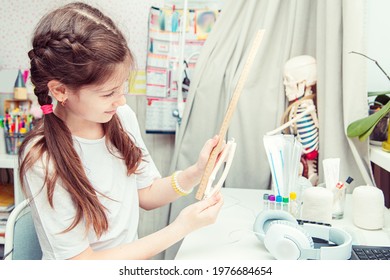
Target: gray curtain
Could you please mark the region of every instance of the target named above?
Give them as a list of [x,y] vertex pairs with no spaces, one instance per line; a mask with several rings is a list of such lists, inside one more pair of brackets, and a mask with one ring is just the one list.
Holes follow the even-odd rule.
[[[319,166],[320,182],[323,181],[321,161],[325,158],[336,157],[341,159],[340,178],[344,179],[348,176],[353,176],[355,185],[363,183],[372,183],[372,179],[368,157],[368,144],[349,140],[345,132],[349,122],[367,115],[365,63],[362,59],[348,52],[353,51],[364,52],[364,20],[365,0],[249,0],[243,1],[227,0],[216,24],[208,38],[197,63],[182,121],[176,140],[175,149],[171,166],[171,171],[185,168],[195,162],[205,141],[218,133],[232,94],[239,78],[254,35],[260,29],[265,29],[265,34],[228,130],[227,138],[235,137],[237,144],[235,158],[224,187],[268,189],[271,182],[270,171],[262,140],[265,133],[280,126],[281,117],[287,105],[283,82],[283,66],[290,57],[306,54],[316,57],[318,70],[317,95],[317,112],[319,120]],[[195,201],[194,194],[173,203],[170,210],[170,220],[173,221],[182,208]],[[180,243],[165,252],[165,259],[173,259]]]

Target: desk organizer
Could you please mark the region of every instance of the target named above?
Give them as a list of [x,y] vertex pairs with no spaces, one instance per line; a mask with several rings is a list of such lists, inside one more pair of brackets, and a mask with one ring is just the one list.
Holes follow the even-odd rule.
[[23,141],[25,137],[25,134],[17,133],[5,133],[4,135],[5,139],[6,153],[11,155],[15,155],[19,153],[18,152],[19,148]]

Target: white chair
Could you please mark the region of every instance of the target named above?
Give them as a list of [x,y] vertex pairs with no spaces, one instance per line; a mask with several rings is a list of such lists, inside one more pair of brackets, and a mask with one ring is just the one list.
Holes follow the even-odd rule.
[[15,207],[11,213],[7,221],[5,236],[4,255],[4,260],[37,260],[42,258],[42,253],[31,214],[28,199],[26,199]]

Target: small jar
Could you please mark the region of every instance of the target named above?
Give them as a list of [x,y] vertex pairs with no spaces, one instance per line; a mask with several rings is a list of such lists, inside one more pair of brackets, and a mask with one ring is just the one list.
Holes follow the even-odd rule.
[[302,218],[304,220],[314,221],[317,222],[330,223],[332,219],[333,194],[329,189],[317,186],[318,187],[311,187],[304,190],[303,195]]
[[372,230],[382,229],[384,225],[384,212],[385,208],[384,203],[384,196],[383,192],[379,188],[372,186],[359,186],[354,189],[352,194],[353,204],[353,221],[356,226],[363,229]]

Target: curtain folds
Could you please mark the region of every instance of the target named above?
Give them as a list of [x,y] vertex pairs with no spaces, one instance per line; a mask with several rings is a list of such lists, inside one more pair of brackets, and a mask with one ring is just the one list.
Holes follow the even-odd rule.
[[[264,29],[265,33],[229,128],[227,136],[227,140],[233,137],[238,142],[235,157],[224,187],[269,189],[271,181],[270,171],[262,140],[265,133],[280,126],[283,113],[287,105],[283,82],[283,66],[290,57],[306,54],[317,58],[318,77],[317,88],[317,112],[319,120],[319,166],[320,182],[323,181],[321,161],[325,158],[339,157],[341,161],[340,179],[344,180],[348,176],[354,177],[356,183],[372,183],[372,179],[368,156],[368,144],[348,139],[345,132],[347,127],[352,121],[367,115],[367,102],[365,60],[348,53],[354,51],[365,52],[364,32],[365,14],[365,0],[316,0],[249,0],[243,1],[227,0],[219,17],[202,50],[195,69],[181,125],[176,138],[175,148],[170,171],[183,169],[196,162],[199,152],[206,140],[218,133],[232,94],[239,78],[255,33],[260,29]],[[170,205],[170,221],[174,219],[182,208],[195,200],[193,194]],[[165,252],[165,259],[174,259],[179,243]]]

